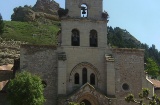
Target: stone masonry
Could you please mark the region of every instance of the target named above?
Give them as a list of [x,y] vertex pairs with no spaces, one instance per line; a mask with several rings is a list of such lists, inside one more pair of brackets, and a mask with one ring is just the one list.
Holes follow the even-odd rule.
[[45,105],[56,105],[57,95],[57,60],[56,51],[56,47],[50,46],[40,46],[22,45],[21,48],[21,55],[23,55],[20,59],[20,64],[21,70],[26,70],[41,77],[43,81],[45,81],[47,85],[45,89],[44,95],[46,99]]

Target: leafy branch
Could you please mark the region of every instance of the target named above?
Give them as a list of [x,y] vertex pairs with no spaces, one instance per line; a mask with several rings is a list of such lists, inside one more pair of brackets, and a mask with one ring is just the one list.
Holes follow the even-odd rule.
[[125,96],[125,101],[129,103],[132,102],[136,103],[140,105],[147,105],[144,103],[144,99],[149,100],[149,105],[160,105],[160,98],[155,95],[151,97],[149,97],[149,89],[145,88],[144,87],[140,93],[139,94],[139,98],[141,99],[135,99],[134,95],[133,94],[129,94],[126,98]]

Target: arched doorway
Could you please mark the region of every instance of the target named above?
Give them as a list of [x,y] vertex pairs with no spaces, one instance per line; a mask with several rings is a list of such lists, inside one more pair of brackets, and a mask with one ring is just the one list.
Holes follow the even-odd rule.
[[96,97],[88,92],[86,93],[77,99],[78,104],[79,103],[84,102],[85,104],[86,105],[99,105],[99,103]]
[[85,100],[81,101],[85,103],[85,105],[92,105],[88,100],[84,99]]

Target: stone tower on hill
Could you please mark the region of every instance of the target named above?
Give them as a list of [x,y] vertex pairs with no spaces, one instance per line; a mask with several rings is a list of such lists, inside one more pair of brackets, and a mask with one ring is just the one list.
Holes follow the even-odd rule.
[[61,29],[58,33],[58,47],[50,46],[21,45],[20,66],[21,70],[27,70],[31,72],[40,76],[47,85],[45,89],[45,94],[46,101],[45,105],[64,105],[66,102],[66,100],[81,103],[79,102],[83,102],[87,105],[129,105],[125,102],[124,97],[129,93],[133,93],[137,98],[137,94],[141,91],[142,87],[147,87],[153,90],[153,85],[145,78],[144,69],[144,50],[138,49],[112,49],[107,46],[107,21],[108,14],[105,12],[103,12],[103,0],[65,0],[66,7],[69,11],[66,16],[61,17]]

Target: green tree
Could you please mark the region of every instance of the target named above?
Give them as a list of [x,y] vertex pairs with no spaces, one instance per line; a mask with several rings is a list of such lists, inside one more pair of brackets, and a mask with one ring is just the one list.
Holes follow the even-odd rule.
[[144,87],[140,93],[139,94],[139,98],[141,99],[135,99],[133,94],[129,94],[126,98],[125,96],[125,101],[129,103],[131,102],[136,103],[140,105],[146,105],[144,102],[144,100],[148,100],[149,101],[149,105],[160,105],[160,98],[155,95],[151,97],[149,97],[149,89],[145,88]]
[[0,35],[2,35],[4,31],[4,24],[3,19],[1,13],[0,16]]
[[157,78],[157,77],[159,74],[159,67],[157,63],[151,58],[149,58],[147,59],[146,72],[153,78]]
[[45,101],[43,93],[44,87],[43,83],[42,85],[42,81],[38,76],[34,75],[30,74],[32,73],[26,72],[25,71],[17,74],[16,74],[15,78],[10,81],[7,88],[8,96],[9,102],[10,100],[11,105],[42,105],[44,102]]

